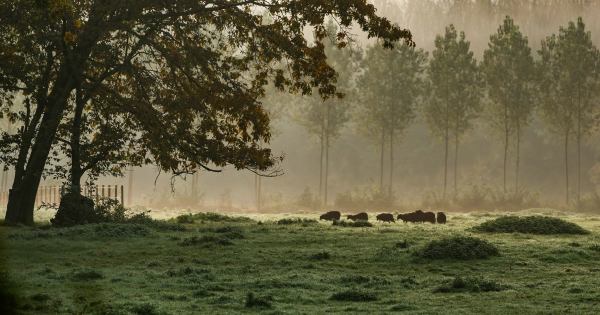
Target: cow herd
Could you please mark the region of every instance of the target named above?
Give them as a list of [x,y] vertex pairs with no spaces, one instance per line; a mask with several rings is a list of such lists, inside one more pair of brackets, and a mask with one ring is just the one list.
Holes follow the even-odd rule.
[[[437,212],[437,217],[434,212],[425,212],[421,210],[417,210],[413,212],[402,214],[398,214],[397,218],[395,219],[393,214],[389,213],[381,213],[375,216],[378,221],[389,222],[395,222],[396,220],[401,220],[406,223],[407,222],[415,223],[422,222],[428,222],[434,224],[436,223],[441,224],[446,224],[447,218],[444,212]],[[338,211],[330,211],[320,216],[320,220],[326,220],[335,221],[340,220],[342,214]],[[347,219],[355,221],[368,221],[369,217],[367,213],[362,212],[357,214],[348,214]]]

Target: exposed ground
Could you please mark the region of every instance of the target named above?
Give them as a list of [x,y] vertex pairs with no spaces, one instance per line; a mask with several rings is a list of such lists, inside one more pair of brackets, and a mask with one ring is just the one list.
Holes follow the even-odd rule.
[[[592,232],[586,235],[535,235],[516,233],[476,233],[468,228],[497,217],[499,213],[477,214],[449,214],[448,225],[390,223],[375,223],[373,227],[344,227],[322,222],[288,220],[278,225],[277,220],[294,216],[252,216],[252,220],[199,216],[183,220],[186,231],[177,231],[177,224],[154,226],[115,224],[90,225],[64,229],[44,228],[0,228],[3,250],[2,257],[20,304],[20,312],[27,314],[229,314],[261,312],[269,314],[385,313],[435,314],[600,314],[600,218],[562,214],[545,210],[545,212],[578,224]],[[413,254],[431,241],[457,235],[472,236],[489,242],[498,248],[500,255],[484,259],[461,260],[420,258]],[[541,210],[530,210],[519,214],[528,215]],[[317,214],[303,218],[317,219]]]

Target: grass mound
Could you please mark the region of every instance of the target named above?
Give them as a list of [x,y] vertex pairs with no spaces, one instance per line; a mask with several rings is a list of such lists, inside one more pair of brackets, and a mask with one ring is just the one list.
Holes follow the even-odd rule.
[[335,226],[348,227],[371,227],[374,225],[373,224],[367,221],[349,221],[339,220],[337,221],[333,221],[333,224],[331,224]]
[[272,308],[272,297],[270,296],[257,296],[253,293],[251,292],[247,294],[245,302],[245,307],[248,308],[260,308],[265,309]]
[[366,291],[360,290],[348,290],[340,292],[334,293],[330,298],[331,300],[342,301],[362,302],[369,301],[377,301],[378,299],[374,293]]
[[449,281],[447,281],[440,286],[433,290],[436,293],[448,293],[471,292],[497,292],[506,289],[506,286],[499,283],[495,281],[482,278],[468,277],[464,278],[459,276]]
[[305,226],[318,223],[318,221],[313,219],[299,218],[285,218],[277,221],[278,226],[279,225],[291,225],[296,224],[300,225]]
[[189,224],[197,222],[253,222],[253,220],[249,218],[245,217],[237,217],[229,216],[211,212],[207,212],[205,213],[187,214],[176,217],[175,220],[177,223],[184,224]]
[[460,260],[483,259],[499,255],[499,251],[496,246],[484,240],[466,236],[455,236],[432,241],[423,248],[415,252],[415,255],[422,258],[431,259],[456,259]]
[[482,232],[503,233],[512,233],[516,232],[520,233],[539,234],[589,234],[589,232],[578,225],[574,223],[566,221],[562,219],[545,216],[528,216],[524,217],[512,216],[504,216],[496,219],[485,222],[480,225],[473,228],[474,231]]
[[75,272],[72,277],[74,281],[87,281],[103,279],[105,277],[104,276],[101,272],[91,269],[87,270],[84,270]]

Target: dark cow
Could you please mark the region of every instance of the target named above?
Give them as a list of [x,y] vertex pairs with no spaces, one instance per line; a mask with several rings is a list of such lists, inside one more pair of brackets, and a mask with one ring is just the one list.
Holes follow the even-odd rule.
[[378,221],[389,222],[395,222],[393,214],[387,213],[381,213],[376,216],[376,218]]
[[359,213],[354,215],[347,215],[347,219],[355,221],[361,220],[362,221],[368,221],[368,214],[364,212]]
[[444,212],[437,212],[437,223],[440,224],[445,224],[447,222],[447,218]]
[[330,211],[326,213],[325,213],[320,216],[320,220],[324,220],[335,221],[339,220],[341,216],[341,213],[338,211]]
[[434,223],[436,222],[436,218],[434,213],[432,212],[424,212],[421,210],[417,210],[417,211],[410,213],[403,214],[399,214],[397,218],[400,220],[400,219],[404,222],[410,222],[414,223],[421,222],[427,222]]

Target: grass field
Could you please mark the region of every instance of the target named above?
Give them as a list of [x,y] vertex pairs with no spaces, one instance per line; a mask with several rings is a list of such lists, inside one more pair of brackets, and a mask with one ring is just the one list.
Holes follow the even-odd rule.
[[[19,298],[19,311],[26,314],[231,314],[259,312],[269,314],[389,313],[430,314],[600,314],[600,218],[560,214],[545,209],[545,214],[551,214],[578,224],[592,232],[586,235],[535,235],[516,233],[476,233],[468,229],[501,214],[449,214],[447,225],[374,223],[372,227],[332,226],[330,222],[276,222],[289,216],[253,216],[249,219],[239,217],[199,216],[182,221],[193,223],[152,225],[104,224],[58,229],[44,227],[32,228],[1,227],[2,258],[14,291]],[[497,246],[501,255],[485,259],[463,260],[418,258],[415,254],[430,241],[456,235],[469,235],[488,241]],[[540,210],[530,210],[519,214],[530,214]],[[316,215],[304,218],[316,219]]]

